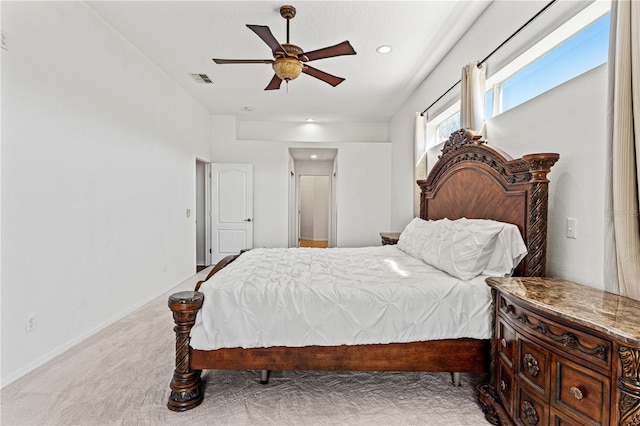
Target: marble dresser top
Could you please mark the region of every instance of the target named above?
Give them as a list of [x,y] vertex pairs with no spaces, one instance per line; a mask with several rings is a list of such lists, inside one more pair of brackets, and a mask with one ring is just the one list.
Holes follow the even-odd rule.
[[636,346],[640,346],[640,301],[624,297],[568,281],[554,278],[524,277],[513,277],[511,278],[488,278],[486,281],[488,285],[499,290],[505,294],[525,302],[533,308],[602,332],[610,336]]

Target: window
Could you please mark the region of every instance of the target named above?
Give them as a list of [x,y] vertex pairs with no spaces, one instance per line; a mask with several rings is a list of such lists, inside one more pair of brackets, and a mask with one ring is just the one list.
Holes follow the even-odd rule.
[[[606,62],[608,58],[610,15],[610,4],[608,0],[596,0],[568,21],[507,65],[488,78],[486,83],[487,91],[485,97],[485,115],[487,120],[541,94]],[[427,145],[429,149],[447,139],[451,133],[460,128],[460,102],[458,102],[430,120],[427,126]]]
[[430,149],[448,139],[451,134],[460,128],[460,101],[456,102],[440,113],[435,117],[428,119],[426,131],[427,149]]
[[501,104],[500,112],[510,109],[573,78],[606,62],[608,57],[609,23],[609,13],[585,28],[502,82],[500,86]]

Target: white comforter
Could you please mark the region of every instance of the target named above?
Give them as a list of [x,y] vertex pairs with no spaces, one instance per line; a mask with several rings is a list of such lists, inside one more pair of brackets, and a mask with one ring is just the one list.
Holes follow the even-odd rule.
[[191,347],[204,350],[235,347],[249,348],[277,346],[346,345],[421,341],[464,337],[490,339],[490,291],[482,275],[468,281],[457,279],[401,251],[395,245],[376,247],[327,249],[254,249],[245,253],[202,285],[200,290],[205,296],[203,308],[199,312],[191,334]]

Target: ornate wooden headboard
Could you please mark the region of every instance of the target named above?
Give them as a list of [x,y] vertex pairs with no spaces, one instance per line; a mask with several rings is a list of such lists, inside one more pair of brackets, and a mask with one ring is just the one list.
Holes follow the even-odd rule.
[[441,155],[426,179],[417,181],[421,189],[420,206],[420,218],[433,220],[447,218],[453,220],[463,217],[475,219],[491,219],[514,224],[519,227],[528,249],[528,254],[518,267],[516,273],[522,276],[544,276],[546,263],[546,250],[548,187],[547,173],[559,158],[559,153],[528,154],[519,159],[511,159],[505,154],[486,145],[486,141],[466,130],[459,130],[452,134],[444,146]]

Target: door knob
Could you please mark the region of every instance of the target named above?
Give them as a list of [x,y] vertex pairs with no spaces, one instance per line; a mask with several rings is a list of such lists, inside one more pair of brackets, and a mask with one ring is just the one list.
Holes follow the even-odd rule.
[[248,218],[243,220],[246,222],[252,222],[252,219],[250,218]]

